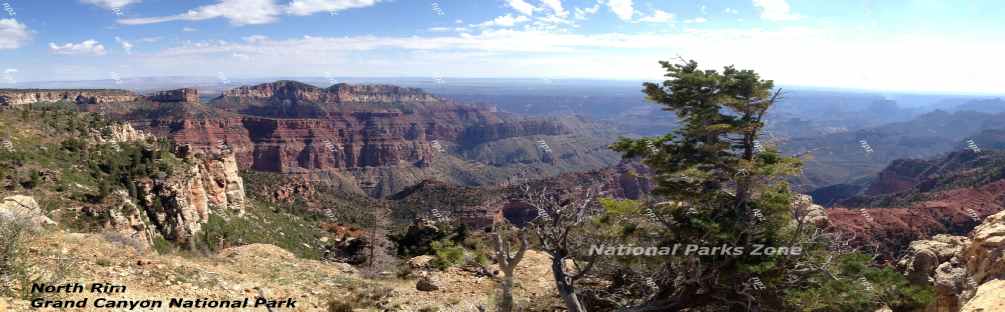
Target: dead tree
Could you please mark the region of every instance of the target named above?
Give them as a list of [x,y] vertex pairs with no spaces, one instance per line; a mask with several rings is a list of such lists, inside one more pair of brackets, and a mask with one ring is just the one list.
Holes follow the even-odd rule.
[[[541,249],[551,257],[551,266],[557,289],[569,312],[585,312],[586,310],[577,294],[575,283],[589,273],[597,262],[595,255],[583,255],[577,251],[587,250],[588,246],[584,243],[590,239],[583,235],[582,228],[598,210],[594,199],[596,190],[591,188],[584,191],[570,192],[552,192],[546,187],[535,189],[525,184],[521,189],[521,200],[537,211],[537,217],[530,223],[530,227],[540,241]],[[572,268],[567,268],[565,263],[571,259]]]
[[[514,305],[514,301],[512,293],[514,282],[514,271],[517,265],[522,259],[529,246],[527,230],[523,228],[519,228],[511,230],[509,224],[502,223],[494,226],[493,234],[495,242],[495,260],[498,264],[503,275],[500,287],[501,294],[501,298],[498,304],[498,312],[509,312],[513,311]],[[516,238],[520,244],[515,253],[511,248],[509,235],[511,231],[515,231]]]

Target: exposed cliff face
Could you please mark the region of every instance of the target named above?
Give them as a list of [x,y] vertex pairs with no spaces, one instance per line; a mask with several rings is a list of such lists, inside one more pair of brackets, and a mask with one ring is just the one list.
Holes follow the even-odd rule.
[[982,218],[996,213],[1005,209],[1005,179],[979,187],[962,188],[925,194],[928,199],[905,207],[876,208],[872,207],[858,208],[834,208],[827,211],[833,228],[855,237],[854,243],[860,246],[876,246],[881,255],[890,258],[896,258],[913,241],[926,238],[936,234],[953,234],[957,235],[965,233],[978,224]]
[[390,85],[359,85],[337,84],[327,88],[320,88],[310,85],[294,81],[278,81],[273,83],[269,83],[252,86],[246,86],[224,92],[220,98],[235,98],[244,103],[264,100],[276,102],[288,101],[295,102],[309,102],[330,104],[349,103],[429,103],[442,102],[442,100],[415,88],[407,88]]
[[191,163],[189,167],[171,176],[139,182],[138,188],[141,206],[150,221],[159,234],[170,240],[181,242],[187,242],[201,230],[202,224],[206,223],[213,211],[230,210],[243,215],[246,200],[243,181],[238,173],[237,161],[232,154],[221,154],[211,155],[197,154],[188,156],[186,163]]
[[198,103],[199,99],[198,90],[193,88],[185,88],[181,89],[171,90],[158,92],[146,97],[149,100],[157,102],[177,102]]
[[107,90],[103,89],[85,90],[56,90],[34,89],[22,89],[16,90],[10,89],[0,90],[0,106],[17,106],[37,103],[54,102],[68,102],[78,104],[98,104],[124,102],[131,102],[141,98],[133,92],[122,90]]
[[143,142],[154,138],[153,136],[145,132],[136,129],[131,125],[127,123],[123,123],[119,124],[114,124],[103,129],[94,131],[91,135],[92,140],[99,143],[115,143],[138,142]]
[[937,294],[936,301],[922,311],[931,312],[983,311],[1000,311],[1005,309],[1005,297],[1000,296],[1005,290],[1005,211],[988,217],[983,223],[975,228],[968,237],[944,235],[938,235],[929,240],[925,240],[912,242],[907,253],[898,263],[913,283],[934,286]]
[[[489,142],[518,137],[566,135],[573,131],[566,123],[555,120],[537,120],[508,117],[480,108],[452,103],[416,89],[385,85],[335,85],[328,88],[320,88],[292,81],[280,81],[230,90],[207,105],[181,104],[148,112],[123,116],[137,127],[205,152],[215,152],[225,148],[233,151],[241,168],[272,172],[323,177],[339,176],[358,184],[357,188],[373,196],[381,196],[391,194],[422,180],[444,174],[443,170],[457,171],[462,163],[460,151]],[[576,158],[576,154],[552,156],[552,163],[557,157]],[[522,142],[533,150],[537,148],[532,142]],[[448,160],[449,165],[433,165]]]

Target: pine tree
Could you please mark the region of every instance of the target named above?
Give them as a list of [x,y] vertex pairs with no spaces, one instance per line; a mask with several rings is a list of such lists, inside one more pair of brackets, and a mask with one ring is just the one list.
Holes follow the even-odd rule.
[[[855,262],[866,268],[868,259],[851,254],[838,254],[827,250],[827,237],[813,234],[813,226],[805,224],[792,209],[793,194],[784,179],[800,172],[801,162],[797,158],[783,156],[770,146],[765,152],[754,146],[764,126],[764,118],[771,106],[781,99],[781,90],[775,90],[773,80],[764,80],[754,71],[726,67],[721,71],[699,69],[696,61],[681,61],[677,63],[661,62],[668,79],[660,84],[645,83],[646,97],[679,117],[680,127],[671,133],[657,138],[623,139],[612,146],[629,158],[640,157],[651,169],[657,187],[651,196],[657,201],[649,203],[662,246],[681,246],[676,256],[656,258],[653,282],[656,289],[653,295],[627,311],[675,311],[692,308],[738,311],[772,311],[805,310],[800,305],[808,298],[827,298],[833,304],[805,311],[841,311],[847,302],[833,299],[846,297],[818,291],[823,288],[848,290],[862,295],[847,300],[867,298],[910,298],[896,302],[870,301],[865,306],[876,308],[883,304],[915,305],[925,300],[925,292],[916,289],[863,286],[859,281],[866,270],[845,270],[832,259]],[[802,248],[800,255],[753,255],[757,246]],[[710,247],[726,246],[743,252],[737,254],[682,252],[686,245]]]

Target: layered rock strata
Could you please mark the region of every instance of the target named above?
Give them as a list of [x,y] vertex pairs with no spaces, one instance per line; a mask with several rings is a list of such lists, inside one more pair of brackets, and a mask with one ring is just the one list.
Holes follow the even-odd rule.
[[35,89],[6,89],[0,91],[0,106],[7,106],[14,107],[38,103],[63,102],[68,102],[78,104],[103,104],[108,103],[133,102],[141,97],[133,92],[122,90],[96,89],[88,90],[57,90]]

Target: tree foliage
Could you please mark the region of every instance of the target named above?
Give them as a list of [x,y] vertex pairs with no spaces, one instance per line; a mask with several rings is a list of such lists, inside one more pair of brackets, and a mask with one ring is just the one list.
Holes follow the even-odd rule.
[[[859,311],[887,306],[915,306],[927,300],[927,291],[909,287],[894,271],[870,267],[869,258],[854,252],[839,252],[828,249],[830,237],[808,221],[793,206],[794,195],[784,178],[800,173],[802,163],[798,158],[781,155],[777,150],[759,142],[765,116],[782,95],[771,80],[764,80],[754,71],[726,67],[721,71],[699,69],[697,61],[661,62],[668,79],[661,83],[646,83],[643,88],[648,99],[677,115],[682,125],[671,133],[658,137],[620,140],[611,147],[628,158],[639,158],[652,169],[656,189],[640,206],[607,201],[608,214],[597,221],[617,228],[623,238],[639,243],[682,247],[673,256],[623,260],[633,266],[633,272],[621,273],[645,280],[651,289],[638,291],[645,295],[642,299],[623,301],[629,311],[675,311],[683,309],[708,309],[738,311]],[[739,247],[743,252],[739,254],[682,252],[686,245]],[[752,253],[758,246],[800,248],[800,254],[767,255]],[[869,295],[841,295],[848,289],[860,289]],[[643,210],[642,217],[629,210]]]

